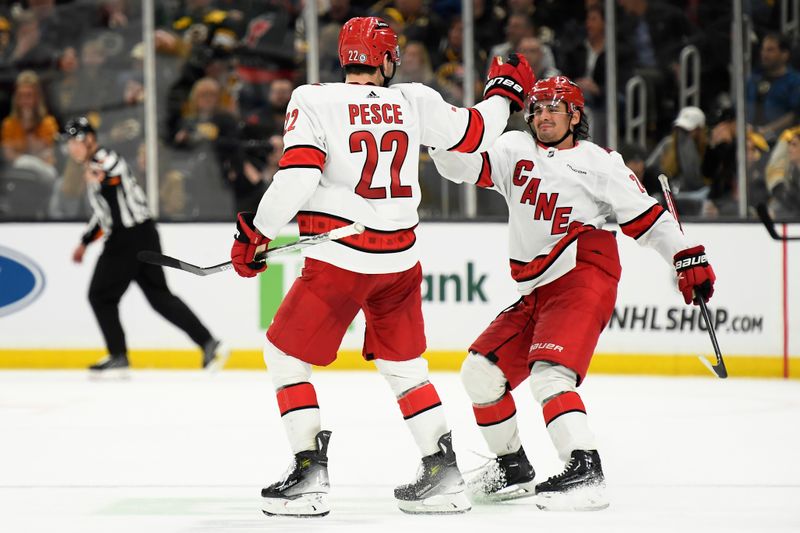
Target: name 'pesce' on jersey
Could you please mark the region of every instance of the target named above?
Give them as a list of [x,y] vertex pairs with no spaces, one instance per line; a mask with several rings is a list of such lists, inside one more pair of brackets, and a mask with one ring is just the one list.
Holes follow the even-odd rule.
[[333,83],[301,86],[295,90],[287,109],[284,137],[285,150],[271,189],[298,189],[296,206],[271,202],[269,189],[262,203],[271,206],[260,210],[256,223],[263,232],[275,231],[291,219],[291,209],[296,209],[301,234],[315,234],[356,220],[369,229],[360,237],[339,242],[345,246],[322,246],[308,251],[306,255],[357,271],[386,272],[412,267],[417,261],[414,230],[419,221],[417,211],[421,198],[419,182],[419,146],[432,146],[463,152],[484,149],[502,133],[508,116],[508,102],[502,97],[492,97],[468,109],[450,105],[434,90],[421,84],[396,84],[389,88],[372,85]]

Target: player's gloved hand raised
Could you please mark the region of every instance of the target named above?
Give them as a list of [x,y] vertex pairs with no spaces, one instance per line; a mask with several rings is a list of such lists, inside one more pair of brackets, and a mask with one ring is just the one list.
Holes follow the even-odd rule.
[[704,301],[708,301],[713,294],[716,277],[712,268],[708,262],[704,247],[700,245],[678,252],[674,257],[674,262],[678,277],[678,286],[683,295],[686,304],[693,302],[698,305],[698,298],[702,297]]
[[243,277],[253,277],[267,269],[267,264],[263,262],[253,262],[258,247],[263,244],[268,245],[270,239],[262,235],[257,229],[254,224],[254,219],[255,213],[249,212],[240,212],[237,217],[237,233],[231,251],[231,260],[234,268],[239,275]]
[[532,89],[535,82],[535,76],[526,58],[513,52],[504,63],[498,55],[493,58],[489,69],[487,82],[484,91],[484,99],[494,95],[498,95],[508,98],[510,102],[510,108],[512,112],[522,110],[526,96]]

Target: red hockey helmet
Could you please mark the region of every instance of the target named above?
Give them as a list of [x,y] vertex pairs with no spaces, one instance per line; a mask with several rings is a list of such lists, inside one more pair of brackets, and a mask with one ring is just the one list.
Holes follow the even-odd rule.
[[378,67],[382,65],[386,53],[390,54],[391,60],[396,64],[400,64],[400,55],[397,35],[385,21],[376,17],[355,17],[347,21],[343,26],[340,32],[338,46],[339,61],[342,66],[357,64]]
[[532,90],[526,99],[524,110],[524,118],[527,123],[533,115],[533,107],[536,102],[542,101],[567,102],[568,112],[583,111],[585,101],[581,88],[565,76],[555,76],[538,80],[534,85]]

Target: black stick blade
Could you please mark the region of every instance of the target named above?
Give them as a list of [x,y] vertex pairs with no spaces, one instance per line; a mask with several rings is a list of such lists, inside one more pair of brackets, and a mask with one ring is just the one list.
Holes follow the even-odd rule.
[[728,378],[728,373],[725,365],[724,360],[720,360],[717,364],[713,364],[706,359],[706,357],[702,355],[698,355],[697,357],[704,366],[716,376],[722,379]]
[[231,262],[224,263],[205,268],[190,264],[175,258],[152,251],[140,251],[137,255],[138,259],[143,262],[159,266],[177,269],[200,276],[205,276],[231,268]]
[[724,360],[720,360],[720,362],[716,365],[712,365],[712,368],[715,374],[720,378],[724,379],[728,377],[727,370],[725,366]]
[[138,252],[137,257],[139,261],[159,266],[164,266],[174,268],[181,268],[181,261],[154,251],[149,250],[146,250]]
[[773,239],[777,240],[781,240],[781,237],[777,233],[775,229],[774,224],[768,212],[767,206],[764,204],[759,204],[756,208],[757,214],[762,223],[765,227],[768,233]]
[[766,229],[771,238],[775,240],[782,241],[800,240],[800,236],[781,236],[776,230],[774,221],[770,215],[767,206],[764,204],[759,204],[756,208],[757,215]]
[[705,323],[716,357],[716,365],[711,365],[705,358],[701,357],[701,361],[712,370],[712,372],[720,378],[723,379],[727,377],[727,371],[718,341],[716,337],[716,332],[705,301],[702,296],[699,296],[698,302],[703,320]]

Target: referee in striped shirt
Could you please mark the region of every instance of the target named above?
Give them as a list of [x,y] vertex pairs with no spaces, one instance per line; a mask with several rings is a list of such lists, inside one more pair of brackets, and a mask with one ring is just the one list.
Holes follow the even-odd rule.
[[105,375],[126,372],[129,366],[125,337],[119,317],[119,301],[132,281],[138,283],[150,305],[162,316],[185,332],[203,351],[202,365],[205,369],[221,367],[227,354],[221,349],[220,344],[181,299],[174,295],[168,287],[162,267],[141,263],[137,258],[137,253],[142,250],[161,251],[159,236],[148,209],[145,196],[124,159],[115,152],[98,146],[96,132],[85,116],[71,119],[64,128],[70,157],[84,166],[88,196],[93,212],[88,228],[73,254],[73,261],[81,264],[87,245],[105,235],[105,245],[96,265],[89,289],[89,300],[107,346],[109,355],[89,369]]

